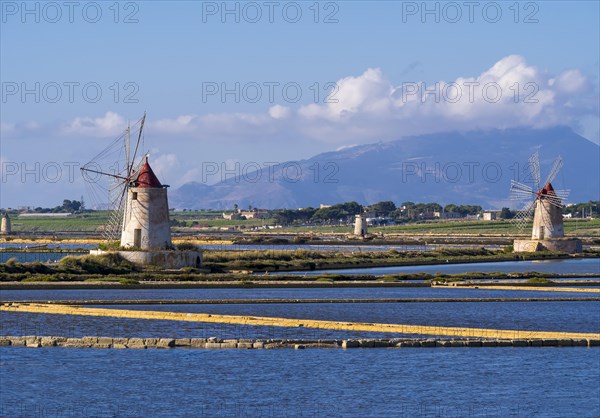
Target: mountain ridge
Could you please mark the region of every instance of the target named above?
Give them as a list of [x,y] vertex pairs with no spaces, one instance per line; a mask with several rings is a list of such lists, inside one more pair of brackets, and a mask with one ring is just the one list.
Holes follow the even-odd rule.
[[235,203],[242,207],[254,206],[267,209],[308,207],[352,201],[367,205],[388,199],[398,203],[406,201],[469,204],[476,204],[491,209],[514,205],[508,199],[510,179],[528,182],[527,159],[537,149],[540,153],[542,180],[547,175],[553,160],[561,154],[565,163],[556,180],[556,188],[572,189],[568,202],[596,200],[600,192],[600,147],[577,134],[567,127],[556,127],[544,129],[520,128],[469,131],[462,133],[458,131],[407,137],[385,142],[358,145],[321,153],[305,160],[293,160],[259,170],[241,170],[236,177],[211,185],[195,182],[186,183],[171,193],[170,199],[172,207],[195,209],[231,209]]

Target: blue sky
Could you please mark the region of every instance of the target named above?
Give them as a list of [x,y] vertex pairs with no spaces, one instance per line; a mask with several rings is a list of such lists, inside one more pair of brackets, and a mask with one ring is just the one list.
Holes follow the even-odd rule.
[[[300,159],[344,146],[397,139],[407,135],[457,129],[568,125],[595,143],[599,143],[598,104],[599,42],[599,3],[595,1],[475,2],[471,14],[464,2],[341,1],[337,2],[272,2],[272,23],[266,2],[228,2],[226,7],[239,10],[239,14],[222,15],[224,2],[162,1],[120,2],[75,2],[72,17],[66,2],[2,2],[0,70],[2,84],[1,113],[2,189],[0,207],[57,204],[64,198],[77,198],[86,192],[81,180],[64,177],[53,183],[18,172],[51,162],[84,164],[146,110],[149,116],[144,143],[162,179],[175,186],[201,178],[200,163],[270,162]],[[489,100],[479,88],[490,83],[501,88],[502,99]],[[477,83],[473,102],[469,102],[465,83]],[[452,101],[452,86],[462,87],[460,100]],[[219,94],[222,87],[237,90],[240,96]],[[441,93],[422,96],[424,85]],[[334,103],[324,103],[335,84]],[[423,6],[434,12],[422,16]],[[258,9],[263,16],[253,23]],[[297,9],[303,13],[294,24]],[[96,91],[102,95],[92,104]],[[259,90],[262,100],[253,100]],[[23,96],[23,88],[34,91]]]

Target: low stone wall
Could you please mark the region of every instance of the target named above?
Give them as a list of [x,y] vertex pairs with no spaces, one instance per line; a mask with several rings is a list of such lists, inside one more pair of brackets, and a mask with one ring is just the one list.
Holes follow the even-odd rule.
[[[157,266],[168,269],[178,269],[186,267],[200,268],[202,264],[202,253],[199,251],[180,251],[176,250],[168,251],[117,251],[118,254],[132,263],[143,266],[148,265]],[[100,250],[90,250],[90,255],[100,255],[108,252]]]
[[559,239],[531,240],[515,240],[513,244],[514,252],[536,252],[543,251],[562,252],[571,254],[582,252],[582,244],[581,240],[573,238],[557,238]]
[[0,346],[43,347],[51,347],[115,349],[180,348],[221,349],[229,348],[246,349],[264,349],[287,348],[301,349],[308,348],[408,348],[473,347],[600,347],[600,340],[596,339],[447,339],[365,339],[343,340],[300,340],[284,339],[252,340],[248,339],[190,338],[177,339],[171,338],[119,338],[86,336],[81,338],[71,338],[55,336],[0,336]]

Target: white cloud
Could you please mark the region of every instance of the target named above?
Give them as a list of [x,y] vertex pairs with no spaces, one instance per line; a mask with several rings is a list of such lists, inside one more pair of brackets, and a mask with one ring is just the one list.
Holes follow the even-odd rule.
[[[545,127],[560,125],[578,127],[582,118],[598,118],[598,89],[578,69],[568,69],[558,74],[549,74],[527,63],[521,55],[510,55],[500,60],[478,75],[467,75],[451,80],[424,83],[418,80],[397,84],[386,78],[381,68],[370,68],[360,75],[343,77],[324,103],[302,105],[295,109],[277,103],[258,113],[230,113],[188,114],[149,122],[147,132],[152,132],[163,140],[181,139],[209,143],[226,140],[256,140],[278,142],[290,140],[337,144],[364,143],[395,139],[405,136],[452,130],[467,130],[524,126]],[[126,126],[125,117],[108,111],[103,117],[78,117],[66,124],[58,133],[67,136],[117,136]],[[16,137],[25,132],[56,129],[3,123],[1,129],[7,136]]]
[[269,108],[269,114],[272,118],[277,119],[285,119],[289,117],[291,113],[291,111],[289,107],[287,107],[279,105],[275,105]]
[[552,79],[549,85],[553,86],[558,90],[562,92],[569,93],[575,93],[583,90],[587,83],[585,78],[581,72],[575,69],[565,71],[559,75],[556,79]]
[[125,130],[126,126],[126,122],[124,118],[116,113],[108,111],[103,117],[94,118],[90,117],[77,117],[63,127],[62,132],[66,134],[97,137],[104,137],[117,135]]
[[340,146],[335,149],[337,151],[343,151],[341,150],[352,148],[358,145],[359,144],[350,144],[348,145],[344,145]]
[[174,119],[162,119],[155,122],[151,122],[149,125],[156,129],[157,132],[168,133],[178,133],[189,132],[193,131],[195,126],[194,122],[196,121],[197,117],[192,115],[184,115],[178,117]]
[[0,122],[0,135],[3,136],[8,136],[14,133],[16,129],[16,125],[14,123],[10,123]]
[[151,155],[149,160],[152,167],[161,182],[165,181],[169,182],[169,174],[171,174],[174,169],[178,167],[179,163],[178,159],[176,154],[171,153],[169,154],[162,154],[155,156]]
[[309,104],[298,109],[299,129],[312,138],[336,142],[350,139],[362,142],[369,142],[383,138],[394,139],[402,136],[452,130],[465,130],[524,126],[545,127],[561,124],[575,126],[579,118],[597,112],[597,91],[579,70],[571,69],[552,77],[527,63],[523,56],[511,55],[502,59],[477,77],[461,77],[454,80],[425,83],[420,81],[406,82],[396,86],[387,80],[380,69],[369,69],[359,76],[342,78],[338,83],[339,90],[335,96],[338,102],[321,105]]

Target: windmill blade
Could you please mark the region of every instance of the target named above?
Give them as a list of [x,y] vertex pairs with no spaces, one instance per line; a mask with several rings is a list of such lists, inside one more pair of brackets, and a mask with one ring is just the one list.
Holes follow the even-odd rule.
[[528,161],[528,165],[531,173],[532,179],[535,185],[535,188],[538,189],[540,188],[540,180],[541,182],[540,169],[539,154],[537,150],[534,154],[532,154]]
[[561,156],[558,156],[554,162],[551,170],[544,184],[547,184],[552,182],[562,167],[563,165],[563,161]]
[[562,201],[560,198],[554,197],[550,197],[543,200],[554,206],[558,208],[562,208],[563,206]]
[[526,193],[530,195],[534,193],[532,188],[529,186],[523,183],[513,180],[511,180],[511,185],[510,189],[511,193],[514,192],[522,192]]
[[519,230],[521,230],[525,228],[531,219],[535,206],[536,200],[531,200],[520,210],[518,211],[516,216],[510,221],[516,225]]
[[510,193],[510,199],[513,200],[519,200],[521,201],[526,199],[530,199],[534,194],[535,193],[531,192],[516,190],[512,190]]
[[570,189],[563,189],[559,190],[554,190],[554,194],[558,197],[564,200],[568,197],[570,193]]
[[124,216],[124,211],[125,199],[127,187],[123,187],[120,192],[116,199],[112,203],[112,211],[110,215],[108,223],[105,228],[104,234],[103,234],[106,240],[111,241],[117,240],[120,234],[122,228]]
[[146,112],[144,112],[144,114],[140,122],[140,126],[137,140],[135,148],[132,159],[131,160],[131,164],[128,169],[128,172],[127,177],[131,177],[134,171],[134,167],[135,161],[137,154],[141,138],[142,138],[142,133],[146,117]]
[[511,180],[510,197],[511,200],[519,200],[530,199],[533,194],[535,194],[532,189],[532,188],[525,184],[518,182],[514,180]]

